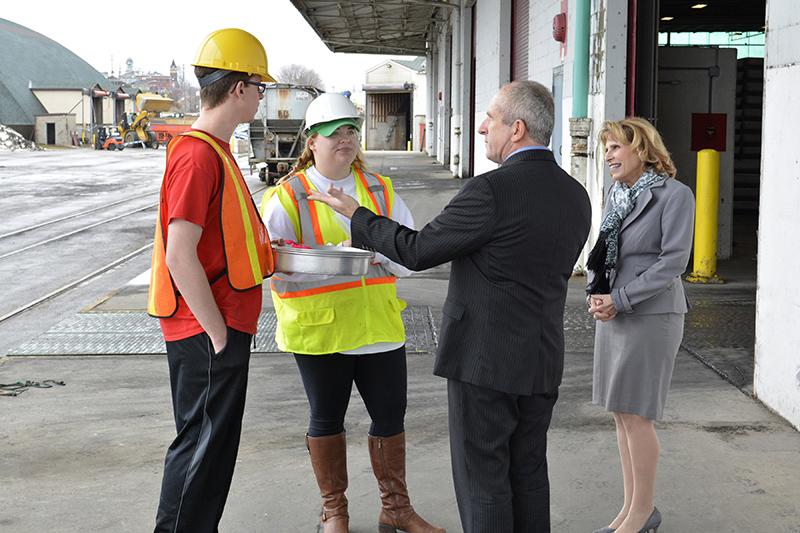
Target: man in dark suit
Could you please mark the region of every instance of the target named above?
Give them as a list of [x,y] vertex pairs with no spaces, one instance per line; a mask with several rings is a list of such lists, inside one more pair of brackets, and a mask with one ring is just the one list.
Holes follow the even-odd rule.
[[501,167],[471,179],[433,221],[418,232],[376,215],[336,189],[309,195],[351,218],[353,245],[372,249],[413,270],[423,270],[452,260],[452,265],[434,373],[448,379],[449,425],[453,478],[464,533],[550,532],[549,489],[546,455],[546,437],[563,372],[563,317],[568,281],[590,229],[590,203],[584,188],[558,166],[547,146],[552,132],[554,103],[548,90],[537,82],[521,81],[505,85],[491,102],[478,132],[485,136],[486,156]]

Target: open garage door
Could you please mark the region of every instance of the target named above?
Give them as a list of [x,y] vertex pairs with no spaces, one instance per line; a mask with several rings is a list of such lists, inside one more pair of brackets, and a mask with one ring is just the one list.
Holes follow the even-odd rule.
[[756,237],[759,197],[761,130],[761,109],[763,98],[763,51],[766,2],[762,0],[709,0],[703,3],[678,0],[629,0],[628,92],[627,105],[628,113],[646,117],[656,123],[676,163],[679,179],[694,188],[697,152],[692,146],[699,137],[715,137],[720,144],[720,196],[718,258],[750,261],[755,277]]
[[365,149],[370,150],[407,150],[412,137],[411,120],[411,92],[391,92],[367,93],[367,101],[365,127]]

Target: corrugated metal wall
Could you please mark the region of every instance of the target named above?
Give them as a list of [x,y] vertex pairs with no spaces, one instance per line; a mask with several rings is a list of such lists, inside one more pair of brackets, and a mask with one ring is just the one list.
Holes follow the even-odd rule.
[[528,80],[529,48],[529,8],[530,0],[512,0],[512,11],[511,30],[512,34],[511,45],[511,80]]

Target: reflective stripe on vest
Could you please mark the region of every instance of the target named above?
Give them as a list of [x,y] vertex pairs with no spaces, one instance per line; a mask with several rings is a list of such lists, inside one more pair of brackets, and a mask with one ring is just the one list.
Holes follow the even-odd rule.
[[[405,333],[400,312],[406,305],[396,297],[396,278],[381,264],[370,265],[366,275],[361,277],[337,276],[320,281],[290,282],[275,278],[271,278],[272,295],[278,321],[276,340],[280,350],[305,354],[320,354],[340,352],[379,342],[404,342]],[[300,172],[281,185],[277,193],[283,197],[282,204],[285,209],[293,208],[294,213],[288,213],[299,228],[298,241],[314,246],[321,246],[330,241],[335,244],[346,237],[328,206],[307,200],[312,185],[304,173]],[[390,213],[393,197],[393,190],[390,183],[379,177],[354,169],[357,193],[361,204],[376,213]]]
[[[392,203],[387,186],[382,176],[365,173],[359,168],[353,167],[354,174],[360,181],[368,193],[373,204],[376,208],[376,214],[391,218]],[[376,198],[375,192],[381,193]]]
[[316,202],[309,202],[307,199],[311,191],[311,187],[306,176],[303,172],[299,172],[296,179],[291,179],[285,183],[287,187],[291,188],[293,200],[298,209],[298,215],[300,219],[300,225],[303,236],[299,238],[302,243],[306,235],[314,235],[315,243],[319,246],[325,245],[321,230],[317,213],[317,206]]
[[[223,273],[227,274],[228,282],[234,290],[243,291],[259,286],[265,278],[273,273],[274,265],[268,233],[259,215],[240,170],[214,139],[200,131],[191,131],[180,135],[167,146],[167,161],[176,146],[187,137],[193,137],[208,143],[220,157],[223,171],[220,195],[220,207],[221,227],[226,267]],[[166,215],[166,179],[162,183],[158,217],[156,223],[147,314],[161,319],[173,316],[177,309],[177,292],[166,264],[166,246],[168,234],[168,221],[164,219]]]

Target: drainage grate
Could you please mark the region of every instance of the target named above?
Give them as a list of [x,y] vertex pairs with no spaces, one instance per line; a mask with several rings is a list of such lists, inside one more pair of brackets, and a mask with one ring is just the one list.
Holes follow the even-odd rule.
[[[119,312],[115,313],[80,313],[59,323],[46,332],[9,352],[11,356],[100,355],[126,355],[165,354],[164,345],[158,321],[142,313]],[[407,336],[406,348],[408,353],[433,353],[436,346],[436,331],[431,310],[428,306],[410,306],[402,314]],[[273,310],[265,310],[260,317],[254,353],[275,353],[279,352],[274,340],[276,318]]]

